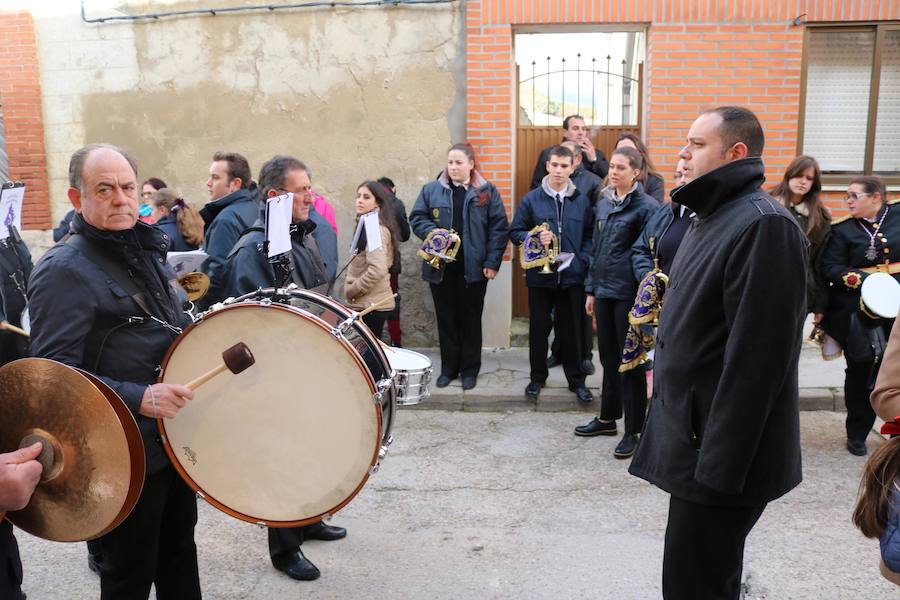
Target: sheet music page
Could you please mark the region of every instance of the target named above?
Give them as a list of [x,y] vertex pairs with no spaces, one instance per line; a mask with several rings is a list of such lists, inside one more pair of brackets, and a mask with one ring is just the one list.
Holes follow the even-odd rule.
[[205,261],[208,256],[204,251],[200,250],[190,251],[168,252],[166,260],[178,276],[199,270],[201,264]]
[[370,252],[374,251],[382,247],[382,241],[378,216],[379,216],[378,209],[364,215],[360,220],[365,222],[365,228],[367,239],[367,251]]
[[560,265],[556,268],[558,272],[564,271],[566,269],[570,266],[574,257],[574,253],[564,252],[560,252],[555,261]]
[[293,197],[292,193],[266,199],[266,229],[265,233],[268,244],[268,258],[291,251],[290,229]]
[[8,238],[10,234],[9,229],[11,225],[14,225],[18,231],[21,231],[21,215],[24,199],[25,189],[25,185],[17,185],[13,187],[3,187],[0,191],[0,239]]

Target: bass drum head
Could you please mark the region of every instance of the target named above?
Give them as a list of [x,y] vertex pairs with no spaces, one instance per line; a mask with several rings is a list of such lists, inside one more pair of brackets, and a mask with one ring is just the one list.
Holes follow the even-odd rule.
[[900,283],[889,274],[885,273],[874,273],[869,275],[864,279],[861,289],[861,297],[867,309],[879,317],[891,319],[896,318],[900,309]]
[[241,520],[273,526],[295,526],[313,522],[342,508],[360,491],[377,459],[381,441],[381,412],[373,398],[375,387],[357,353],[347,343],[333,336],[329,327],[316,317],[284,305],[244,302],[211,312],[183,333],[176,341],[163,363],[162,382],[182,384],[221,365],[223,350],[243,341],[255,356],[255,363],[238,375],[226,371],[196,389],[194,398],[172,419],[159,420],[167,452],[186,481],[214,506]]

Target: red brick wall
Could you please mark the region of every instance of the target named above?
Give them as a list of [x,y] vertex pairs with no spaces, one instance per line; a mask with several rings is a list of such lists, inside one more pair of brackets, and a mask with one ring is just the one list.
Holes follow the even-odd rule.
[[9,175],[11,180],[22,180],[26,185],[26,194],[22,220],[23,229],[45,229],[50,227],[50,209],[41,97],[40,76],[33,19],[29,13],[2,13],[0,17],[0,100],[2,104],[7,152],[9,156]]
[[[470,0],[466,2],[468,90],[467,94],[468,140],[475,145],[483,171],[498,187],[509,207],[512,203],[515,69],[512,51],[514,28],[518,25],[558,25],[616,23],[647,26],[648,34],[645,70],[646,96],[645,138],[656,164],[668,173],[674,166],[689,126],[700,110],[722,104],[740,104],[755,111],[763,123],[767,136],[765,158],[769,183],[775,184],[796,152],[798,124],[803,28],[790,23],[804,12],[807,22],[899,19],[900,0],[863,1],[819,0],[639,0],[632,2],[589,0]],[[838,212],[844,210],[839,201],[830,204]]]

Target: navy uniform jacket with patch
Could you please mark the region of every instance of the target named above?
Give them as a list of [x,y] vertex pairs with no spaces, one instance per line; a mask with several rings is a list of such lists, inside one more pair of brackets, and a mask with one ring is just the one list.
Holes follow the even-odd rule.
[[[147,314],[142,308],[113,277],[71,244],[64,242],[57,243],[42,256],[32,274],[28,294],[31,319],[31,351],[33,356],[52,359],[96,374],[120,396],[137,420],[146,452],[148,474],[158,472],[169,463],[160,440],[156,421],[138,413],[145,389],[157,380],[157,370],[166,352],[182,328],[190,324],[190,317],[181,309],[187,298],[176,282],[174,273],[165,260],[168,243],[167,236],[155,227],[139,222],[132,229],[115,232],[98,230],[85,223],[77,213],[72,220],[72,231],[86,237],[106,255],[130,273],[152,315]],[[171,328],[150,319],[151,315]]]
[[[499,270],[507,243],[508,221],[501,197],[495,186],[473,170],[471,176],[471,184],[466,191],[463,210],[463,228],[462,234],[464,277],[467,283],[477,283],[485,280],[483,268]],[[423,241],[432,228],[451,229],[453,216],[453,196],[446,173],[442,172],[439,179],[426,184],[421,191],[409,216],[409,220],[413,233]],[[431,283],[441,283],[445,262],[437,270],[423,260],[422,267],[422,279]],[[486,202],[480,203],[480,196],[486,196]]]
[[673,199],[697,213],[677,252],[661,312],[654,367],[654,395],[641,441],[629,471],[680,498],[699,504],[722,506],[760,506],[788,492],[801,482],[798,392],[798,365],[806,303],[807,242],[804,234],[786,209],[759,188],[765,179],[762,159],[750,158],[731,162],[688,183],[673,193]]
[[561,195],[564,199],[562,210],[562,229],[561,233],[556,199],[545,181],[539,188],[531,190],[525,196],[517,209],[510,228],[510,239],[514,245],[522,245],[528,232],[536,226],[546,222],[557,236],[560,252],[570,252],[575,255],[570,266],[555,276],[540,274],[538,269],[526,269],[526,286],[531,287],[557,287],[564,288],[584,285],[591,255],[592,234],[594,227],[593,214],[590,201],[575,188],[571,183]]

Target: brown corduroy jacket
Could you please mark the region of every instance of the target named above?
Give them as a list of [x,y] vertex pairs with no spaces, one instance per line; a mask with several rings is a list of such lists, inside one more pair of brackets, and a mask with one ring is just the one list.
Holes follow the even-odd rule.
[[896,417],[900,417],[900,330],[895,321],[874,388],[870,400],[875,413],[885,421],[891,421]]

